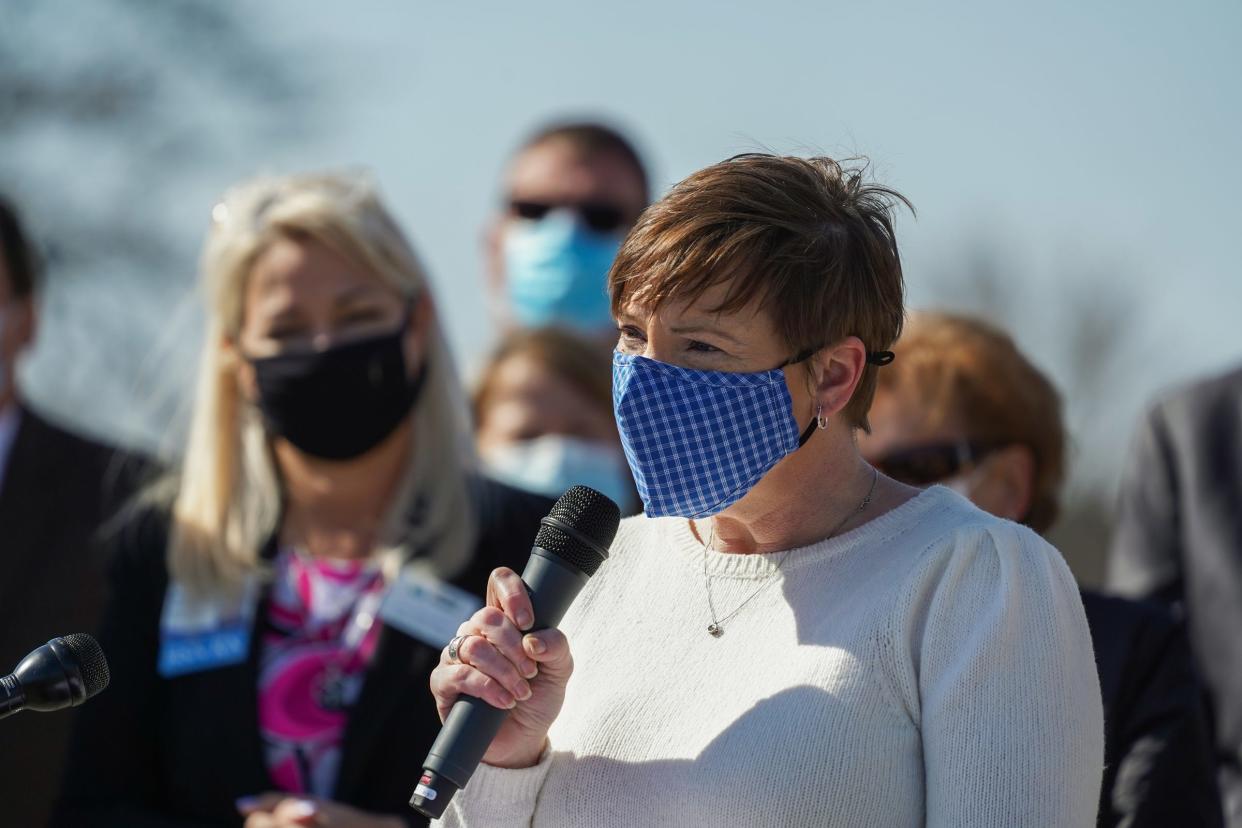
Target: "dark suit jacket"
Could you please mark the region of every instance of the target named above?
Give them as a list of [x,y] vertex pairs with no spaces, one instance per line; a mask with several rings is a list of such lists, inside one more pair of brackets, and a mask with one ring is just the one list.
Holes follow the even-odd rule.
[[[130,490],[130,462],[111,449],[57,428],[28,409],[21,409],[18,429],[0,485],[0,675],[8,674],[28,652],[54,637],[95,630],[106,591],[96,538],[104,519]],[[51,713],[21,713],[0,723],[0,825],[44,826],[61,772],[73,710]]]
[[1220,784],[1229,826],[1242,826],[1242,370],[1198,384],[1160,402],[1150,410],[1138,433],[1123,482],[1109,572],[1109,587],[1122,594],[1164,601],[1184,610],[1193,651],[1211,697]]
[[1163,606],[1084,591],[1082,596],[1098,666],[1105,717],[1105,766],[1097,825],[1101,828],[1166,828],[1214,828],[1222,823],[1211,744],[1201,692],[1183,626]]
[[[99,637],[112,665],[112,687],[82,709],[56,825],[77,827],[152,828],[242,825],[235,799],[276,789],[266,769],[259,732],[257,708],[257,670],[260,636],[253,629],[247,662],[165,679],[156,672],[160,619],[168,578],[165,562],[168,533],[167,514],[149,513],[138,516],[124,532],[112,573],[113,596]],[[429,688],[429,675],[441,651],[385,625],[346,728],[334,800],[371,812],[400,815],[412,825],[426,825],[407,805],[425,757],[440,726]],[[522,570],[541,520],[553,504],[549,499],[480,479],[474,488],[481,533],[473,562],[452,582],[482,597],[490,570],[503,564]],[[254,616],[256,626],[266,615],[265,596]]]

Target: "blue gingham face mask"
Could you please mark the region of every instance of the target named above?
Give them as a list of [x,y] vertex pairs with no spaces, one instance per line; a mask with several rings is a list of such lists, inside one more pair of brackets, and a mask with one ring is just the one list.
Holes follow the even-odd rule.
[[691,369],[617,351],[613,360],[613,403],[622,444],[648,517],[705,518],[719,513],[742,498],[778,462],[806,442],[815,430],[816,418],[801,435],[792,410],[792,400],[781,368],[755,373],[734,373]]

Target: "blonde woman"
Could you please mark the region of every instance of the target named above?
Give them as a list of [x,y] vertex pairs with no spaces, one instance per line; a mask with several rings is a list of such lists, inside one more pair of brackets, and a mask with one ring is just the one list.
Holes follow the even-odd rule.
[[348,177],[298,176],[255,180],[237,188],[215,207],[202,265],[208,304],[207,333],[188,445],[172,496],[140,511],[122,533],[113,571],[113,600],[100,638],[112,665],[112,688],[88,708],[79,726],[59,818],[65,825],[244,825],[249,828],[316,824],[344,828],[417,824],[406,802],[439,721],[425,688],[440,651],[461,621],[482,603],[476,589],[498,563],[519,564],[550,502],[470,474],[463,401],[438,328],[425,275],[407,242],[367,182]]

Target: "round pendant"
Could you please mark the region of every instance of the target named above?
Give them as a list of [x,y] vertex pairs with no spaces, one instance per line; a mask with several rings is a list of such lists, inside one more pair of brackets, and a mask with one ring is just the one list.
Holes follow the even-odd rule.
[[708,626],[707,630],[711,636],[718,638],[722,636],[724,631],[722,627],[717,623],[713,623]]

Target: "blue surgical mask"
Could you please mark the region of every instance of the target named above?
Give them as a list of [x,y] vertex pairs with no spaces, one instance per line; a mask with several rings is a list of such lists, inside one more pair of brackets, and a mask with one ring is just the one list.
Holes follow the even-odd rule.
[[779,368],[752,374],[696,370],[619,352],[614,354],[613,369],[614,410],[624,450],[648,517],[704,518],[717,514],[745,496],[773,466],[802,445],[814,433],[815,418],[801,436],[783,371]]
[[488,472],[501,481],[520,488],[557,498],[573,485],[587,485],[608,496],[625,509],[633,498],[633,488],[624,457],[614,445],[569,436],[552,434],[495,448],[485,455],[484,462]]
[[612,327],[610,303],[606,288],[606,277],[622,241],[621,233],[599,233],[585,226],[570,209],[558,209],[537,220],[514,220],[508,226],[503,237],[503,250],[507,299],[516,323],[526,327],[561,324],[592,333]]

